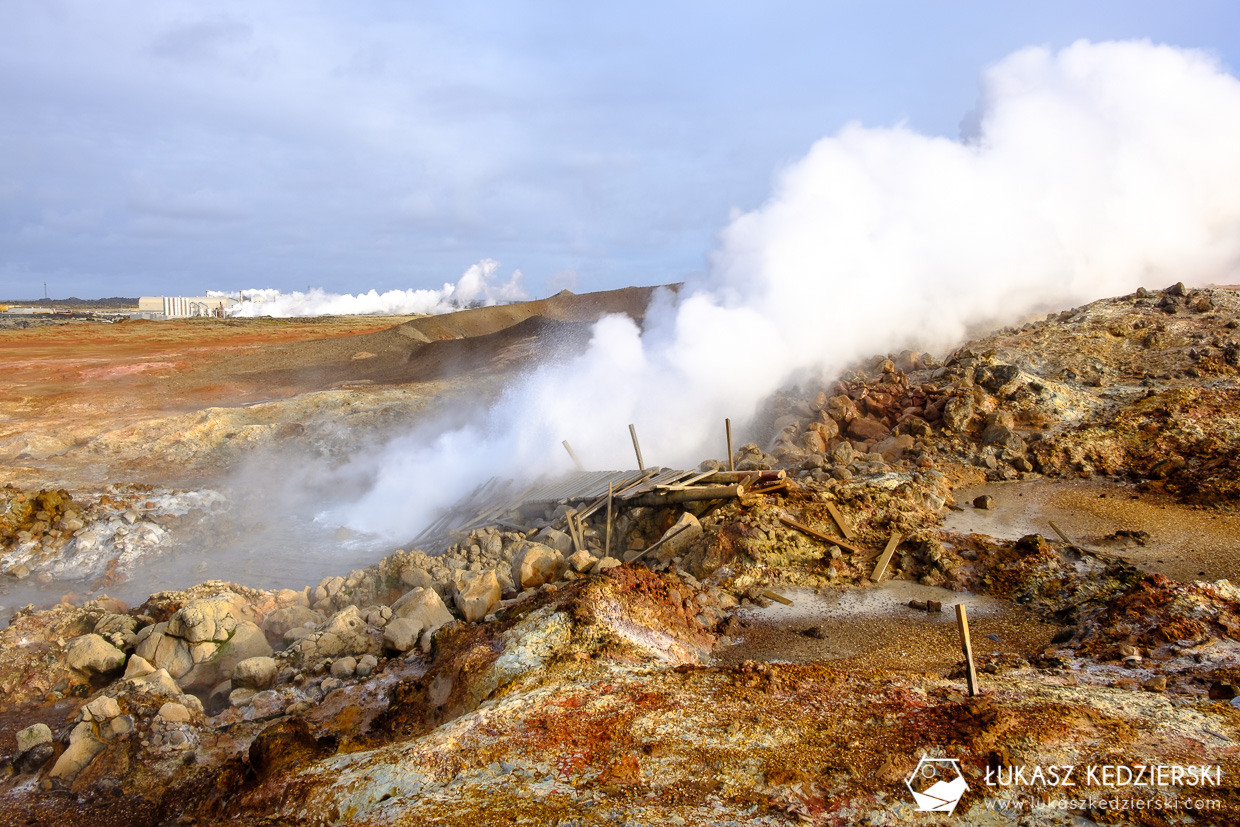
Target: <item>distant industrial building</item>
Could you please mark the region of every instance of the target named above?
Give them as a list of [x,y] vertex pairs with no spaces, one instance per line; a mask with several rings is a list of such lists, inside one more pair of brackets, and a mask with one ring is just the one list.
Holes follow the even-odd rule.
[[197,297],[140,297],[137,313],[131,315],[135,318],[158,320],[201,317],[224,317],[229,309],[238,303],[237,299],[215,296],[201,296]]

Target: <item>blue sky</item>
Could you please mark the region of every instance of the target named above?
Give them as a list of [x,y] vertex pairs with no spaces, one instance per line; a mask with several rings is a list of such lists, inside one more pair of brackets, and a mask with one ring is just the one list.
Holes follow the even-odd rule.
[[731,212],[761,206],[776,172],[851,120],[874,126],[902,123],[928,134],[955,137],[976,102],[979,71],[1024,45],[1063,47],[1076,40],[1140,39],[1209,51],[1234,73],[1240,64],[1240,5],[1231,2],[999,3],[674,2],[670,3],[198,2],[125,3],[94,0],[9,0],[0,7],[0,297],[62,296],[111,296],[264,287],[342,292],[438,287],[483,258],[498,259],[504,274],[520,268],[532,294],[671,282],[701,270]]

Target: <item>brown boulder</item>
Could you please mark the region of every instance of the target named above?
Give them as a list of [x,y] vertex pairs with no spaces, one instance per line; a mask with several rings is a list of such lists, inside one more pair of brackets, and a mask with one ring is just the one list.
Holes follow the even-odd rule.
[[871,448],[872,452],[880,454],[885,462],[892,462],[900,459],[906,451],[912,448],[915,441],[913,437],[907,434],[902,434],[882,439]]
[[974,407],[971,397],[953,397],[945,403],[942,413],[942,419],[945,427],[952,431],[961,432],[966,430],[974,415]]
[[501,587],[493,569],[479,572],[471,572],[464,575],[459,581],[454,600],[457,608],[463,618],[469,622],[476,622],[484,618],[501,599]]
[[385,626],[383,631],[384,645],[388,648],[403,653],[414,648],[423,629],[422,621],[415,618],[396,617]]
[[826,443],[818,432],[810,428],[802,436],[800,440],[801,447],[811,454],[822,454],[826,449]]
[[982,441],[988,445],[994,445],[1006,449],[1015,454],[1023,454],[1026,448],[1024,440],[1007,426],[996,423],[986,428],[982,435]]
[[167,633],[168,624],[164,622],[146,627],[139,631],[135,639],[135,655],[151,664],[156,670],[165,669],[173,679],[179,680],[194,667],[194,660],[186,641]]
[[685,512],[675,524],[666,531],[660,539],[662,543],[657,550],[657,556],[660,561],[666,561],[679,556],[683,556],[696,539],[702,536],[703,530],[699,521],[693,514]]
[[453,619],[447,607],[434,589],[428,588],[415,588],[392,604],[393,619],[384,629],[389,629],[396,618],[404,618],[419,621],[425,631],[434,631]]
[[825,444],[830,444],[832,440],[839,436],[840,430],[838,425],[834,420],[829,417],[824,415],[821,421],[812,422],[807,429],[817,432],[823,440]]
[[851,398],[843,395],[837,395],[828,400],[825,411],[836,422],[844,424],[850,422],[858,416],[858,411],[856,405]]
[[559,551],[538,543],[527,542],[512,560],[512,575],[514,583],[521,589],[535,588],[559,578],[564,568],[564,560]]
[[77,638],[69,643],[66,653],[66,660],[69,667],[77,671],[92,675],[103,675],[117,670],[124,666],[126,655],[98,634],[91,633]]
[[890,431],[881,423],[867,417],[857,417],[848,424],[847,433],[858,440],[880,439],[888,435]]
[[69,785],[83,769],[90,764],[105,746],[95,735],[92,723],[81,722],[72,730],[67,748],[61,754],[48,774],[48,779]]
[[293,628],[304,627],[308,623],[317,626],[324,622],[325,618],[322,614],[300,605],[292,605],[275,611],[266,617],[262,625],[264,631],[270,640],[281,642],[288,631]]

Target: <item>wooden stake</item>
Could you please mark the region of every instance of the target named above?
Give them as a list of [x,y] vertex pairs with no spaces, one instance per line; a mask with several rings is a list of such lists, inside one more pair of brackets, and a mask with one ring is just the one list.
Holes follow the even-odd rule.
[[565,515],[567,519],[575,551],[586,549],[582,522],[579,513],[573,509],[569,509]]
[[855,533],[850,523],[842,514],[833,503],[827,502],[825,506],[832,519],[837,525],[845,537],[850,540],[855,540]]
[[725,424],[728,458],[728,466],[729,472],[735,472],[735,467],[733,453],[732,433],[731,430],[730,419],[725,418]]
[[878,560],[871,576],[871,582],[878,583],[883,575],[894,552],[898,546],[902,538],[901,532],[893,532],[884,550]]
[[800,523],[785,515],[781,515],[780,520],[784,523],[811,536],[830,544],[836,545],[859,554],[872,554],[872,552],[834,537],[816,531]]
[[630,424],[629,428],[633,445],[636,455],[638,467],[640,471],[644,472],[645,470],[642,454],[639,443],[634,424]]
[[575,512],[569,509],[564,516],[566,529],[570,539],[574,552],[579,550],[573,517]]
[[1079,550],[1077,546],[1068,538],[1064,532],[1060,530],[1058,526],[1052,521],[1048,521],[1050,526],[1064,543],[1071,548]]
[[967,610],[965,604],[956,604],[956,612],[962,647],[966,662],[966,675],[970,697],[978,695],[977,682],[977,676],[974,662],[967,616]]
[[563,440],[563,445],[574,462],[579,472],[585,472],[585,468],[577,456],[567,440]]
[[677,531],[670,534],[666,534],[656,542],[639,552],[633,553],[631,557],[626,554],[626,562],[633,562],[647,554],[649,552],[659,547],[690,528],[691,526],[687,525],[682,527]]
[[613,483],[609,482],[607,504],[607,513],[605,535],[605,540],[604,557],[610,557],[610,545],[612,532],[613,518]]

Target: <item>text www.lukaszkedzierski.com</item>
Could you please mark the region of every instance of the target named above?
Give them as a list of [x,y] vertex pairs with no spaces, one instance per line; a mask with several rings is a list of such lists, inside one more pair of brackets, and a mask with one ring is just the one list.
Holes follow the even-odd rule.
[[1096,798],[1032,800],[1020,798],[986,800],[987,809],[998,812],[1022,812],[1040,809],[1098,811],[1160,811],[1164,812],[1217,811],[1222,810],[1222,802],[1217,799],[1179,798],[1123,798],[1102,797]]

